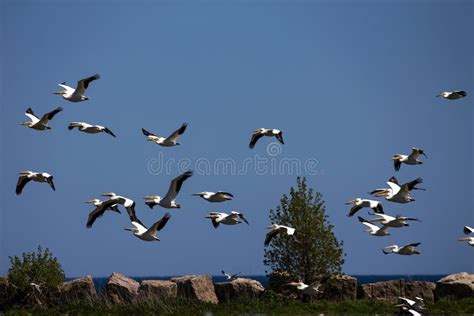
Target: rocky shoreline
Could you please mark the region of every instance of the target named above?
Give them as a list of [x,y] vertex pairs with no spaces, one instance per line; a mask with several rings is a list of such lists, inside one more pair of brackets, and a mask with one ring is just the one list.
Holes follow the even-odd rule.
[[[164,301],[172,299],[184,299],[213,304],[235,300],[248,299],[259,299],[268,291],[256,280],[244,278],[239,278],[230,282],[221,282],[213,283],[211,275],[189,275],[172,278],[168,280],[145,280],[140,283],[122,274],[114,272],[109,278],[104,293],[98,294],[91,275],[65,282],[59,287],[51,291],[37,291],[33,290],[25,297],[20,297],[6,277],[0,277],[0,310],[5,310],[12,307],[31,308],[45,308],[57,306],[65,306],[73,304],[84,304],[93,305],[98,302],[110,304],[126,304],[153,301]],[[459,299],[469,297],[474,297],[474,275],[463,272],[446,276],[435,283],[422,281],[406,281],[402,279],[358,285],[356,278],[346,275],[335,276],[327,279],[322,283],[323,292],[318,299],[332,301],[341,301],[361,299],[368,300],[378,300],[390,303],[398,302],[398,296],[411,297],[421,297],[427,302],[432,302],[445,298]],[[272,291],[286,295],[298,295],[294,289],[272,287]]]

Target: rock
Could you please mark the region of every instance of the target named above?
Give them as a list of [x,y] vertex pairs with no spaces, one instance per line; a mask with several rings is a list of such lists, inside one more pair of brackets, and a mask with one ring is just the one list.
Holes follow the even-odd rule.
[[330,300],[334,301],[355,300],[357,293],[357,279],[353,277],[346,275],[335,275],[324,279],[321,283],[321,290],[324,292],[320,295],[322,299]]
[[139,283],[136,281],[119,273],[113,272],[109,278],[106,287],[106,295],[110,302],[116,304],[121,304],[134,302],[138,296]]
[[436,284],[435,293],[434,291],[435,300],[437,300],[448,297],[459,298],[474,297],[474,274],[471,274],[464,272],[449,275],[439,280]]
[[363,284],[358,287],[357,296],[358,299],[374,299],[383,301],[394,304],[394,303],[398,302],[398,297],[404,295],[405,280],[401,279],[399,280],[394,280],[382,282]]
[[295,298],[299,296],[296,288],[292,286],[288,286],[288,283],[295,281],[296,277],[292,276],[291,274],[287,272],[273,271],[268,275],[269,279],[268,290],[272,291],[276,293]]
[[6,277],[0,277],[0,311],[5,310],[13,305],[16,294],[16,290],[15,289],[9,282],[8,278]]
[[430,303],[434,301],[434,292],[436,285],[432,282],[418,281],[409,282],[405,283],[404,292],[404,296],[408,298],[413,299],[416,297],[420,297],[424,299],[425,302]]
[[142,300],[163,301],[164,300],[177,297],[177,291],[178,287],[176,283],[171,281],[159,280],[143,280],[138,290],[139,299]]
[[60,287],[60,291],[61,303],[65,305],[69,304],[78,303],[85,303],[91,305],[96,301],[97,297],[97,293],[91,276],[89,274],[88,276],[63,283]]
[[178,295],[179,298],[184,298],[208,303],[217,304],[218,302],[211,276],[209,275],[185,275],[187,276],[176,277],[171,279],[171,281],[177,283]]
[[258,299],[265,290],[261,283],[255,280],[251,279],[242,278],[238,278],[230,282],[219,282],[214,285],[216,294],[219,302],[223,302],[231,300],[244,298],[245,299]]

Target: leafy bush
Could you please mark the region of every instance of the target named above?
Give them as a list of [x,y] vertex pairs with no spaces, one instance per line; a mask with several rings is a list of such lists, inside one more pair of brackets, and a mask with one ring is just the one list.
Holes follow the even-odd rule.
[[43,252],[42,247],[38,245],[37,252],[24,252],[21,256],[21,258],[17,256],[9,257],[11,264],[8,274],[8,279],[19,291],[24,292],[28,291],[31,287],[30,283],[34,283],[43,287],[50,288],[58,286],[64,281],[65,275],[56,257],[55,258],[47,247]]

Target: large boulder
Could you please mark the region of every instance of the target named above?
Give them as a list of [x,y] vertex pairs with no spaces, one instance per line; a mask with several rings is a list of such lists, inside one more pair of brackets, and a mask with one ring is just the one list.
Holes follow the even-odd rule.
[[231,300],[244,298],[247,299],[258,299],[265,290],[261,283],[255,280],[251,279],[242,278],[238,278],[230,282],[219,282],[214,285],[216,294],[219,302],[223,302]]
[[424,299],[425,302],[430,302],[430,303],[434,301],[434,291],[436,286],[434,282],[418,281],[409,282],[405,283],[404,290],[404,296],[408,298],[412,299],[416,297],[420,297]]
[[449,275],[441,279],[436,283],[435,294],[435,299],[438,300],[446,297],[459,298],[474,297],[474,274],[471,274],[464,272]]
[[211,276],[209,275],[185,275],[187,276],[176,277],[169,280],[177,284],[178,292],[178,297],[187,299],[196,300],[207,303],[217,304],[218,302]]
[[324,278],[321,283],[321,290],[324,292],[320,295],[322,299],[336,301],[355,300],[357,295],[357,279],[353,277],[346,275],[334,275],[327,278]]
[[138,290],[139,299],[142,300],[158,301],[162,301],[168,299],[177,297],[177,285],[175,282],[162,280],[143,280]]
[[16,292],[15,288],[11,285],[7,277],[0,277],[0,311],[5,310],[12,306],[15,298]]
[[138,295],[139,283],[136,281],[119,273],[113,272],[109,278],[106,287],[106,295],[110,302],[116,304],[121,304],[132,303],[137,299]]
[[63,283],[59,289],[60,291],[61,303],[66,305],[69,304],[79,303],[83,303],[91,305],[95,302],[97,298],[97,294],[94,283],[92,278],[89,274],[88,276]]
[[394,303],[398,302],[398,297],[404,296],[405,281],[402,279],[399,280],[394,280],[382,282],[363,284],[358,287],[357,294],[357,299],[374,299],[384,301],[390,303]]

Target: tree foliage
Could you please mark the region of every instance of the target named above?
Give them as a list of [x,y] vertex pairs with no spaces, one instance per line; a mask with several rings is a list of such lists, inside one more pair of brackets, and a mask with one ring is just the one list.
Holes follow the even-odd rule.
[[42,247],[38,245],[37,252],[26,252],[22,253],[21,258],[17,256],[9,257],[11,264],[8,274],[8,279],[15,287],[21,291],[26,291],[31,288],[30,283],[34,283],[47,288],[59,286],[64,280],[65,275],[56,257],[55,258],[47,247],[43,252]]
[[269,215],[270,222],[296,228],[295,238],[290,238],[286,235],[278,235],[272,239],[269,247],[265,249],[264,264],[269,267],[275,272],[283,272],[288,273],[294,278],[302,279],[305,283],[312,283],[320,277],[340,272],[344,262],[343,243],[338,241],[333,232],[333,225],[329,224],[321,194],[307,187],[306,178],[297,177],[297,188],[291,188],[289,197],[285,193],[280,200],[280,204],[275,210],[271,209]]

